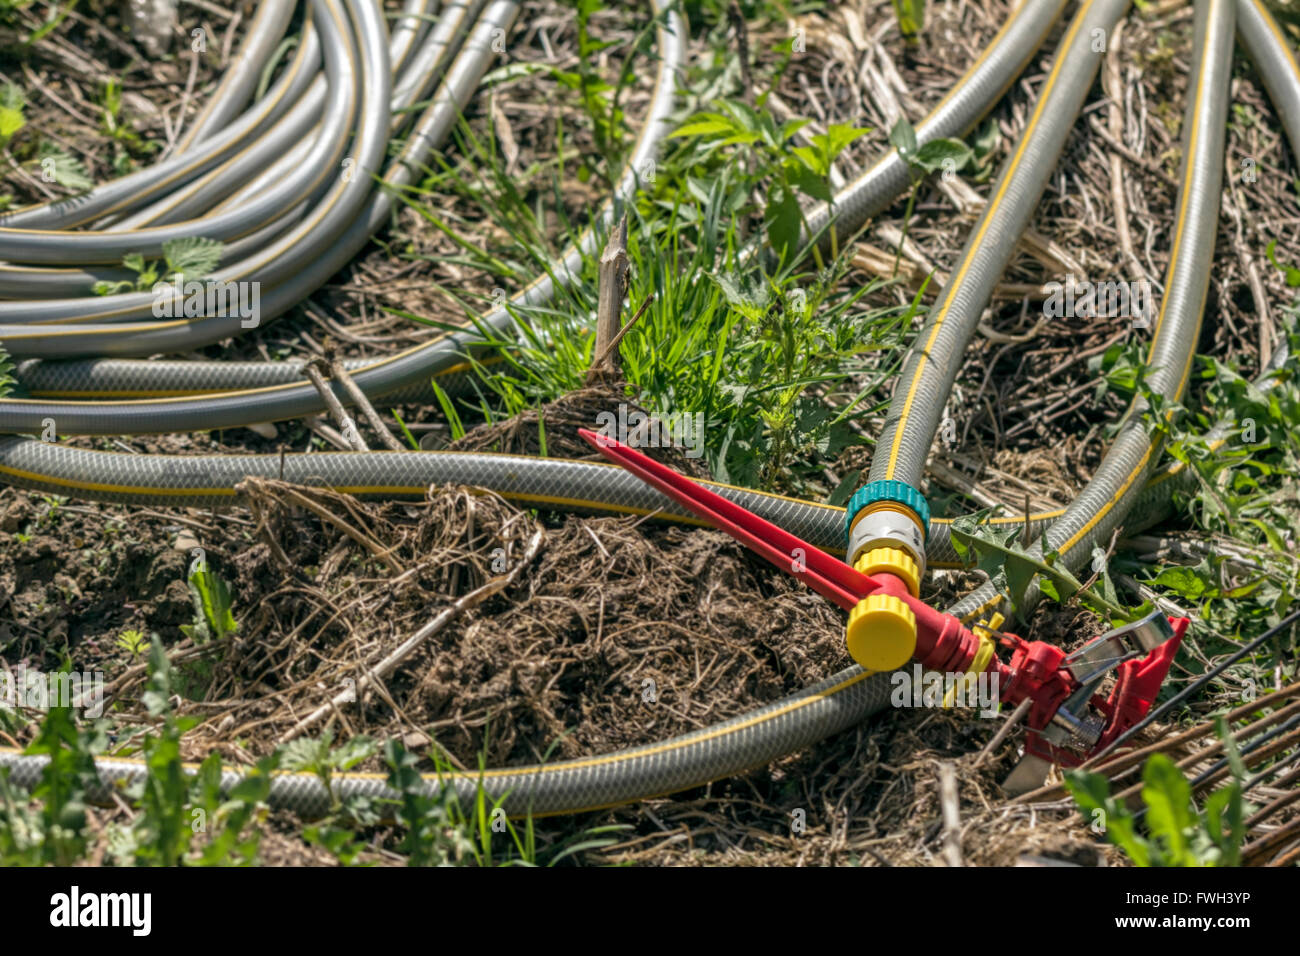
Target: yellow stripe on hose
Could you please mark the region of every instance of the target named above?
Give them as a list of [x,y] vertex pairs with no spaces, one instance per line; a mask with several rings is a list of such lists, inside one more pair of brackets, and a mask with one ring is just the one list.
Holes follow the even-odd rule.
[[885,474],[886,480],[894,478],[901,443],[914,399],[931,349],[935,342],[954,299],[973,263],[985,234],[989,228],[1022,159],[1033,132],[1039,123],[1049,95],[1057,80],[1075,36],[1081,27],[1094,0],[1087,0],[1086,4],[1076,16],[1046,81],[1016,151],[995,195],[986,207],[980,226],[957,273],[950,283],[945,301],[937,314],[929,337],[919,357],[918,365],[910,384],[900,416],[895,425],[895,431]]
[[[99,219],[112,215],[131,203],[150,197],[190,174],[192,167],[182,166],[172,173],[158,180],[143,190],[127,197],[117,203],[95,213],[90,219]],[[264,115],[272,113],[292,86],[292,82],[285,82],[275,97],[260,101],[254,106]],[[302,59],[303,45],[299,44],[298,49],[286,72],[285,79],[289,80],[302,71],[303,65]],[[56,230],[40,230],[5,228],[6,232],[22,232],[34,234],[48,234],[52,232],[67,232],[75,235],[79,230],[63,228]],[[312,5],[308,3],[305,15],[304,30],[314,16]],[[254,140],[233,154],[234,158],[241,157],[252,148]],[[38,203],[12,211],[17,214],[38,208]],[[67,224],[74,227],[88,220],[82,219],[73,219]],[[81,270],[70,268],[52,269],[46,271],[74,272]],[[116,230],[120,234],[128,234],[141,231],[138,229]],[[250,133],[256,126],[250,126]]]
[[[516,776],[533,776],[582,770],[635,760],[683,749],[738,733],[827,699],[850,688],[876,673],[864,670],[829,688],[788,703],[772,711],[757,715],[734,725],[718,728],[697,736],[666,741],[658,745],[562,763],[477,771],[460,771],[438,774],[422,774],[422,779],[432,782],[460,779],[474,780]],[[334,779],[388,779],[386,773],[356,771],[335,775]],[[137,758],[108,757],[114,762],[142,765],[144,761]],[[276,773],[275,776],[292,776],[311,777],[311,774]],[[0,748],[0,753],[18,754],[22,752],[11,748]],[[185,769],[197,770],[200,764],[184,763]]]
[[1252,0],[1253,4],[1267,24],[1274,36],[1278,47],[1283,53],[1295,77],[1300,83],[1300,66],[1294,56],[1289,42],[1281,31],[1276,19],[1265,5],[1259,0]]
[[[1173,288],[1180,263],[1180,253],[1195,171],[1196,149],[1202,128],[1202,106],[1207,85],[1207,62],[1213,46],[1210,35],[1214,22],[1212,12],[1207,19],[1206,33],[1197,74],[1198,78],[1194,104],[1191,113],[1193,121],[1187,150],[1179,214],[1175,229],[1174,243],[1165,285],[1166,290]],[[1151,458],[1156,449],[1156,443],[1152,440],[1139,462],[1105,504],[1073,535],[1060,546],[1059,551],[1063,556],[1078,544],[1118,503],[1141,475],[1145,473]],[[1172,396],[1176,400],[1183,394],[1195,356],[1195,343],[1190,343],[1178,386]],[[1148,353],[1148,365],[1154,356],[1161,328],[1167,313],[1169,299],[1167,295],[1162,303],[1151,346]],[[1197,307],[1198,313],[1203,314],[1209,279],[1209,269],[1203,269],[1204,277]],[[1166,422],[1172,421],[1173,412],[1165,412]],[[1228,0],[1211,0],[1211,7],[1216,4]]]
[[[189,397],[241,393],[238,388],[231,389],[157,390],[45,390],[33,389],[29,391],[33,397],[45,399],[58,398],[94,399],[100,398],[127,397],[136,399]],[[455,364],[432,374],[436,378],[445,378],[461,374],[468,374],[474,367],[474,363],[466,361]],[[489,356],[477,361],[480,366],[487,367],[505,362],[501,356]],[[266,388],[282,388],[287,386],[283,384]],[[468,322],[462,329],[470,329]],[[295,386],[300,383],[287,383]]]
[[[579,760],[562,765],[537,765],[532,767],[466,772],[458,775],[469,779],[541,774],[554,771],[569,771],[609,765],[675,751],[735,734],[827,699],[850,688],[876,673],[864,670],[832,687],[788,703],[772,711],[761,714],[737,724],[707,732],[697,737],[665,742],[656,746]],[[373,777],[384,777],[382,773]]]
[[14,468],[0,464],[0,473],[28,480],[87,491],[97,491],[105,493],[113,493],[170,496],[184,496],[198,494],[208,494],[233,497],[236,493],[233,488],[194,489],[190,488],[140,487],[119,486],[39,474]]

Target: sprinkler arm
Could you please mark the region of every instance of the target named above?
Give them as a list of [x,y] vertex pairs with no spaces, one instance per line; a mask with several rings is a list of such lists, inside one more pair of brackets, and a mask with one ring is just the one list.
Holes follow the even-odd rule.
[[[1109,631],[1067,655],[1053,646],[1036,642],[1038,649],[1014,636],[1005,635],[1016,649],[1011,662],[1031,685],[1026,688],[1006,688],[1009,695],[1034,698],[1024,755],[1002,786],[1014,795],[1042,787],[1050,765],[1075,766],[1109,747],[1110,743],[1146,716],[1157,696],[1190,623],[1188,618],[1167,618],[1157,610],[1144,618]],[[1104,678],[1113,671],[1116,680],[1109,695],[1104,699],[1095,693]],[[1039,676],[1048,673],[1069,675],[1072,682],[1052,687]]]
[[[611,437],[582,429],[579,434],[615,464],[621,465],[691,512],[849,611],[848,640],[853,657],[868,670],[894,670],[913,658],[927,670],[975,676],[987,672],[997,683],[1001,702],[1012,707],[1030,699],[1025,757],[1004,786],[1039,785],[1052,762],[1072,767],[1106,746],[1145,715],[1155,700],[1189,623],[1187,618],[1167,619],[1158,612],[1105,633],[1070,654],[1042,641],[1030,641],[996,630],[1002,618],[977,626],[978,635],[955,617],[932,608],[916,596],[918,574],[903,552],[871,551],[854,568]],[[1103,679],[1113,671],[1117,681],[1105,699],[1096,693]],[[991,652],[994,642],[1012,650],[1010,663],[1003,663]]]

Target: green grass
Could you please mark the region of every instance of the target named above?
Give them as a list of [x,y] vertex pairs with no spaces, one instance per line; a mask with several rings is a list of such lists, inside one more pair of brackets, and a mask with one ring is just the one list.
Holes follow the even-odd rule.
[[1156,752],[1143,765],[1142,809],[1138,815],[1111,795],[1108,780],[1100,774],[1075,771],[1066,774],[1066,786],[1095,832],[1102,833],[1138,867],[1193,867],[1238,866],[1246,834],[1245,819],[1254,808],[1244,800],[1242,784],[1247,772],[1225,723],[1220,720],[1218,730],[1231,764],[1232,780],[1206,797],[1203,810],[1194,804],[1191,784],[1169,756]]
[[134,738],[122,750],[143,758],[147,772],[142,780],[123,795],[133,809],[129,822],[110,822],[102,833],[90,820],[88,812],[97,778],[93,760],[107,749],[109,722],[103,720],[78,728],[68,707],[51,707],[26,753],[49,757],[40,782],[30,796],[16,792],[9,784],[7,770],[0,771],[0,866],[56,864],[71,866],[106,846],[110,860],[118,865],[243,865],[256,861],[270,780],[279,755],[261,760],[229,794],[220,793],[221,760],[215,752],[204,761],[196,775],[185,774],[181,758],[181,736],[195,724],[192,718],[175,716],[169,702],[175,678],[161,644],[155,639],[150,650],[150,675],[143,701],[155,723],[155,730]]
[[[1160,595],[1192,612],[1196,656],[1209,663],[1272,626],[1290,611],[1300,590],[1300,561],[1297,557],[1296,529],[1300,526],[1300,459],[1300,388],[1292,364],[1272,376],[1271,388],[1259,389],[1235,365],[1207,356],[1198,356],[1199,410],[1181,417],[1169,436],[1168,455],[1187,464],[1197,479],[1196,490],[1177,501],[1177,513],[1186,524],[1195,557],[1159,568],[1131,566],[1133,573]],[[1280,678],[1296,676],[1295,636],[1291,633],[1227,671],[1214,681],[1217,692],[1240,701],[1243,694],[1268,692]],[[1231,423],[1228,439],[1221,447],[1212,447],[1203,436],[1215,421]],[[1294,357],[1300,342],[1295,313],[1286,316],[1284,333]],[[1189,667],[1199,672],[1204,665],[1193,662]]]
[[[849,284],[847,254],[825,259],[800,247],[801,202],[829,198],[828,165],[861,131],[835,126],[807,146],[793,145],[801,121],[777,126],[765,111],[721,94],[736,78],[723,57],[687,78],[690,88],[715,91],[711,113],[683,110],[683,122],[628,212],[631,277],[625,321],[645,302],[648,308],[619,346],[631,398],[657,416],[701,416],[706,464],[720,480],[841,502],[858,483],[856,473],[828,479],[824,470],[848,444],[864,440],[851,425],[883,408],[885,385],[897,368],[917,306],[873,309],[863,303],[876,284]],[[445,157],[402,197],[429,225],[456,241],[459,251],[451,260],[480,274],[475,290],[441,288],[473,322],[552,264],[563,247],[579,239],[579,225],[568,220],[559,195],[567,176],[568,128],[563,122],[555,129],[560,161],[508,176],[495,138],[462,124],[457,133],[459,162]],[[521,335],[497,335],[481,329],[481,347],[469,353],[479,375],[471,397],[457,399],[452,419],[498,420],[555,399],[582,385],[593,358],[596,263],[589,260],[570,286],[547,306],[517,312]],[[613,155],[624,155],[633,132],[615,106],[624,88],[613,85],[576,92],[572,106],[600,146],[599,180],[612,182]],[[511,239],[490,252],[460,238],[441,198],[450,194]],[[745,254],[761,236],[787,252],[776,259]],[[487,82],[511,83],[505,70]],[[439,324],[423,316],[405,313],[411,320]]]

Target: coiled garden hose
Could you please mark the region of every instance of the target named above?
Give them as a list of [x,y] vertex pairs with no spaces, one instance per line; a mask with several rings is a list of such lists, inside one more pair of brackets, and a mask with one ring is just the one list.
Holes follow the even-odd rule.
[[[853,725],[888,705],[889,677],[853,666],[786,699],[701,731],[617,753],[529,767],[427,777],[430,790],[450,785],[465,800],[480,786],[512,814],[569,812],[607,806],[680,790],[769,762]],[[243,363],[238,374],[259,377],[260,392],[160,399],[154,389],[184,393],[194,387],[179,363],[97,361],[70,363],[74,373],[46,361],[23,366],[24,382],[53,397],[0,402],[0,430],[36,432],[41,417],[54,416],[62,433],[114,433],[230,426],[318,412],[320,398],[257,363]],[[1180,211],[1164,301],[1148,361],[1148,380],[1159,393],[1176,397],[1184,389],[1201,317],[1212,250],[1231,52],[1233,0],[1197,0],[1196,64],[1187,115]],[[283,477],[365,495],[423,495],[429,484],[450,480],[488,488],[523,503],[603,513],[645,513],[657,509],[689,521],[631,475],[604,464],[508,456],[431,452],[376,452],[286,456]],[[235,500],[234,485],[247,475],[279,475],[279,456],[191,457],[106,454],[15,437],[0,440],[0,474],[12,484],[106,501],[205,505]],[[1141,426],[1139,401],[1093,481],[1069,509],[1034,517],[1034,536],[1046,528],[1072,560],[1122,519],[1134,531],[1165,516],[1174,490],[1190,479],[1178,465],[1150,478],[1156,448]],[[713,484],[715,490],[816,544],[832,548],[843,543],[843,509]],[[361,368],[356,377],[368,393],[410,388],[465,345],[455,338]],[[1276,27],[1246,40],[1281,114],[1300,106],[1300,78]],[[271,802],[309,816],[327,811],[330,797],[310,774],[280,773],[271,781]],[[1041,123],[1036,150],[1063,137],[1078,109],[1067,113],[1038,110],[1015,155],[1047,156],[1024,145]],[[1061,45],[1070,51],[1085,23],[1111,25],[1127,5],[1117,0],[1086,0]],[[381,775],[349,773],[335,777],[340,793],[392,797]],[[0,752],[17,785],[36,783],[45,758]],[[103,783],[139,779],[145,770],[135,759],[105,758],[98,761]],[[664,22],[676,29],[675,39],[660,29],[661,81],[668,79],[680,56],[680,23],[669,13]],[[1004,597],[984,587],[950,609],[973,620]],[[946,522],[935,519],[927,549],[938,563],[955,558],[945,538]],[[151,397],[111,403],[107,410],[66,397],[90,398],[101,388]],[[981,258],[969,266],[971,288],[989,287],[1002,266]],[[926,391],[913,406],[926,421],[947,396]],[[899,458],[918,480],[929,440]],[[1023,51],[1008,57],[996,89],[1000,92],[1023,63]],[[1273,21],[1256,0],[1234,0],[1267,25]],[[643,133],[634,156],[645,156],[658,135]],[[671,81],[657,89],[655,104],[671,101]],[[1047,6],[1029,0],[1014,17]],[[223,782],[232,787],[243,774],[228,769]],[[1226,423],[1210,435],[1216,441],[1228,440]],[[1058,56],[1054,71],[1075,70]],[[651,109],[655,129],[667,118]],[[1287,360],[1285,350],[1277,351],[1273,367]],[[157,366],[158,375],[130,375]],[[987,53],[971,72],[992,62]]]
[[[0,401],[0,431],[36,434],[46,419],[53,419],[60,434],[133,434],[233,427],[320,413],[324,403],[294,362],[214,362],[96,358],[83,361],[31,361],[20,363],[17,374],[26,396]],[[962,133],[992,107],[1040,43],[1059,14],[1063,1],[1023,3],[953,90],[918,126],[919,141]],[[429,397],[429,377],[463,367],[465,352],[477,336],[467,327],[466,332],[446,335],[386,358],[349,360],[345,364],[365,394],[394,401]],[[657,35],[659,66],[652,105],[616,193],[620,203],[634,194],[638,176],[666,134],[675,88],[674,79],[683,62],[683,25],[662,0],[652,6],[663,17]],[[908,184],[906,167],[892,149],[837,196],[832,204],[809,212],[812,231],[820,232],[833,212],[837,229],[849,233],[892,201]],[[512,313],[551,299],[557,282],[567,283],[585,256],[595,254],[599,237],[592,230],[548,274],[481,319],[482,325],[504,335],[513,328]],[[434,103],[426,114],[454,115],[469,93],[454,105]],[[376,228],[383,223],[390,202],[382,194],[373,201],[383,205],[383,214],[373,218]],[[0,329],[0,337],[14,355],[25,355],[21,343],[11,344]],[[613,203],[596,219],[599,227],[613,220]]]

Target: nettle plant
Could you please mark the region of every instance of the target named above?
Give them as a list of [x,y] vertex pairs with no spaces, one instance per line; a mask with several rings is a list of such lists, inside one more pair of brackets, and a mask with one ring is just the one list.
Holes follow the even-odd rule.
[[831,266],[812,275],[709,272],[708,279],[721,292],[729,323],[743,331],[732,340],[727,370],[718,370],[717,382],[722,399],[733,412],[717,436],[716,454],[710,456],[711,470],[722,480],[773,487],[798,487],[797,462],[833,458],[857,439],[847,422],[857,402],[850,402],[839,412],[809,387],[834,390],[844,385],[843,370],[857,366],[856,352],[868,352],[883,333],[880,329],[864,330],[869,321],[856,301],[875,286],[865,286],[848,299],[835,292],[847,269],[840,259]]
[[585,182],[598,173],[609,188],[614,185],[611,170],[617,170],[625,119],[619,104],[619,95],[625,87],[626,77],[621,77],[617,86],[602,80],[595,65],[603,51],[617,45],[611,41],[601,41],[592,36],[590,29],[591,18],[604,7],[603,0],[567,0],[567,4],[574,8],[578,47],[575,72],[552,68],[549,73],[561,86],[577,93],[589,121],[596,151],[604,161],[603,165],[583,162],[578,169],[578,178]]
[[[1145,427],[1162,438],[1165,456],[1181,464],[1194,483],[1188,492],[1176,496],[1174,512],[1185,517],[1196,537],[1185,542],[1188,557],[1155,568],[1121,553],[1114,566],[1195,612],[1198,632],[1211,636],[1210,653],[1226,651],[1275,624],[1291,610],[1300,591],[1300,562],[1297,558],[1295,529],[1300,521],[1300,435],[1294,427],[1300,416],[1300,384],[1289,362],[1257,382],[1247,379],[1234,362],[1199,354],[1191,380],[1200,393],[1184,409],[1152,393],[1145,379],[1144,348],[1138,342],[1113,346],[1092,362],[1099,375],[1098,395],[1125,403],[1140,395],[1146,400]],[[1266,683],[1275,659],[1234,666],[1229,683],[1245,679]],[[1300,347],[1295,314],[1284,316],[1283,336],[1290,356]]]
[[1152,605],[1145,603],[1135,609],[1126,607],[1120,602],[1109,568],[1104,563],[1095,570],[1096,581],[1084,583],[1062,562],[1060,553],[1051,547],[1045,533],[1040,536],[1038,549],[1030,550],[1022,542],[1022,527],[1016,524],[999,526],[988,523],[989,510],[974,513],[954,518],[951,525],[951,540],[958,557],[967,565],[983,572],[1010,600],[1013,609],[1021,614],[1040,594],[1059,604],[1073,600],[1113,623],[1125,623],[1140,619],[1151,611]]
[[13,375],[14,369],[13,361],[7,352],[0,345],[0,398],[6,397],[17,383]]
[[140,253],[131,253],[125,256],[122,265],[136,275],[134,280],[97,281],[91,289],[97,295],[105,296],[131,292],[149,292],[160,282],[170,282],[178,277],[188,280],[202,279],[211,274],[219,264],[223,249],[222,242],[201,237],[186,237],[167,241],[162,244],[163,258],[149,261]]
[[94,759],[109,749],[109,722],[101,721],[79,728],[71,707],[51,707],[25,753],[48,758],[36,787],[27,795],[8,782],[9,770],[0,770],[0,866],[70,865],[105,850],[115,865],[190,866],[247,865],[256,862],[272,774],[280,757],[277,753],[244,770],[242,781],[223,793],[221,757],[214,751],[192,775],[182,760],[182,736],[198,722],[194,718],[176,715],[170,702],[175,690],[175,676],[162,644],[156,639],[149,643],[148,680],[141,701],[150,716],[150,730],[117,740],[114,752],[140,756],[143,766],[138,780],[117,795],[119,800],[133,809],[128,820],[103,823],[92,819],[88,809],[103,795]]
[[136,160],[146,158],[159,150],[161,144],[145,140],[123,116],[122,87],[120,81],[110,78],[103,86],[100,99],[101,116],[100,121],[101,133],[112,144],[113,156],[112,166],[117,176],[124,176],[137,168]]
[[948,138],[938,138],[919,145],[915,129],[906,118],[900,118],[891,129],[889,139],[907,165],[911,182],[906,208],[903,219],[903,239],[899,244],[895,260],[895,271],[905,242],[920,185],[931,175],[938,173],[944,176],[953,176],[976,160],[975,151],[959,140]]
[[[93,184],[81,162],[51,141],[35,136],[29,131],[25,111],[27,101],[23,89],[11,83],[0,84],[0,150],[8,150],[24,167],[29,169],[45,183],[55,184],[73,193],[79,193],[90,189]],[[10,193],[0,194],[0,212],[12,205],[14,198]]]

